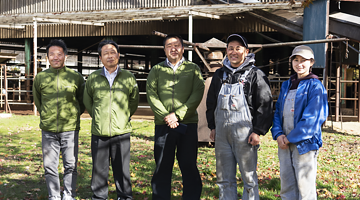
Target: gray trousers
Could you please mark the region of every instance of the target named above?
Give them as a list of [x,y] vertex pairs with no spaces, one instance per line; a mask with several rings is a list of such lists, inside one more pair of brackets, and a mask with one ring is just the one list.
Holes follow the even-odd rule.
[[93,164],[91,184],[91,188],[93,192],[92,200],[106,200],[108,197],[108,186],[109,170],[110,160],[112,166],[114,182],[115,182],[117,196],[119,200],[128,200],[132,199],[132,192],[130,174],[129,168],[130,166],[130,133],[125,133],[125,134],[108,137],[97,136],[92,133],[91,140],[91,151]]
[[280,195],[283,200],[317,200],[316,187],[317,161],[318,150],[310,151],[300,156],[297,147],[293,144],[289,144],[289,148],[285,150],[278,148],[278,155],[280,163],[281,192]]
[[75,197],[76,195],[77,166],[78,154],[78,135],[79,131],[72,131],[57,133],[50,132],[46,131],[42,131],[42,149],[44,166],[45,172],[45,177],[49,196],[49,200],[50,198],[56,199],[61,197],[60,192],[60,183],[58,170],[59,160],[59,155],[61,150],[63,160],[64,174],[63,178],[64,186],[64,194]]

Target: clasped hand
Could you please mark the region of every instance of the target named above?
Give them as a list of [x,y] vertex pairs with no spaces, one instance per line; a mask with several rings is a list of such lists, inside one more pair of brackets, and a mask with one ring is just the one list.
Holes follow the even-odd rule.
[[288,148],[288,144],[290,144],[290,143],[285,135],[281,135],[277,138],[278,146],[282,149],[286,149]]
[[164,118],[165,123],[171,128],[173,129],[177,127],[179,125],[178,120],[174,112],[172,113],[171,113]]

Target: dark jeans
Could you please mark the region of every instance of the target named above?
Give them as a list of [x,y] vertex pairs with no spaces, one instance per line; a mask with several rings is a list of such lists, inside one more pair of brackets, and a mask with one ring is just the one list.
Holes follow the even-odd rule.
[[93,192],[92,200],[103,200],[107,199],[108,195],[108,185],[109,163],[111,159],[111,162],[116,189],[117,194],[118,198],[123,199],[132,199],[132,195],[130,175],[129,169],[130,159],[130,132],[125,134],[111,137],[104,137],[92,135],[91,142],[91,148],[93,164],[92,177],[91,184],[91,188]]
[[188,200],[199,200],[202,189],[202,183],[197,166],[198,137],[197,132],[197,124],[187,124],[187,129],[185,134],[179,133],[171,129],[166,125],[155,125],[155,134],[154,155],[156,164],[156,168],[151,182],[153,191],[152,200],[170,200],[171,196],[171,182],[172,172],[175,156],[175,152],[176,150],[176,155],[182,175],[183,183],[183,199]]

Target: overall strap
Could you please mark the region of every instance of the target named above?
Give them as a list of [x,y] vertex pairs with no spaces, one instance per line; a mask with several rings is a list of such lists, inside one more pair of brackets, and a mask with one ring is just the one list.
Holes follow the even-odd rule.
[[222,83],[225,83],[227,81],[228,77],[226,73],[226,71],[224,71],[223,76]]
[[244,72],[239,78],[239,82],[241,83],[246,81],[246,78],[247,76],[254,67],[253,64],[249,69]]

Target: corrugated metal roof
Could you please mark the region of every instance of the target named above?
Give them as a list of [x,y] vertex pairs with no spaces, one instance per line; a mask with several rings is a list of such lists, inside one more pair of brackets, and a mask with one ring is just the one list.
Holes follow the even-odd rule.
[[[149,35],[154,29],[168,33],[187,33],[189,12],[198,13],[194,15],[194,34],[205,32],[208,33],[222,33],[226,29],[232,32],[249,32],[250,29],[254,29],[260,32],[274,31],[273,30],[259,23],[251,21],[249,24],[250,28],[241,25],[233,27],[233,23],[226,21],[230,15],[233,20],[235,15],[251,10],[268,8],[275,9],[291,9],[295,7],[300,7],[302,3],[296,3],[292,5],[285,1],[281,2],[224,4],[200,5],[194,5],[198,2],[204,2],[195,0],[133,0],[125,1],[103,0],[28,0],[26,1],[15,0],[11,1],[0,1],[0,25],[23,25],[25,29],[4,28],[0,28],[0,38],[29,38],[33,37],[33,29],[32,25],[34,16],[38,23],[38,37],[77,37],[100,36],[125,35]],[[77,23],[81,22],[94,23],[102,23],[99,26],[75,24],[75,19]],[[209,18],[220,18],[220,20],[207,20],[206,23],[195,23],[200,19],[207,19]],[[56,23],[45,22],[46,20],[67,20]]]
[[[206,5],[213,5],[216,3],[209,3],[209,1],[195,0],[25,0],[0,0],[0,15],[12,15],[28,13],[38,13],[71,12],[85,11],[104,10],[132,9],[141,8],[153,8],[176,7],[183,6]],[[261,0],[258,2],[289,2],[286,0]],[[242,2],[237,0],[223,0],[223,2],[236,3]],[[257,1],[251,1],[252,4]],[[250,3],[246,2],[242,1],[244,3]]]
[[[151,21],[143,22],[139,21],[133,22],[113,22],[105,23],[104,27],[73,24],[44,24],[38,26],[38,37],[41,38],[64,37],[80,37],[103,36],[113,36],[136,35],[151,35],[152,31],[155,30],[166,33],[188,34],[188,21],[184,20],[166,21]],[[242,23],[235,21],[229,20],[194,19],[194,26],[193,30],[194,34],[202,34],[232,32],[253,32],[253,30],[260,32],[273,32],[274,30],[260,23],[250,19],[243,19]],[[11,38],[33,38],[33,27],[29,24],[24,31],[20,29],[0,29],[0,39]]]
[[[124,21],[128,20],[132,21],[137,20],[167,19],[172,19],[187,18],[189,15],[189,11],[195,11],[201,13],[219,16],[239,13],[256,9],[263,9],[267,8],[276,9],[289,9],[300,6],[302,4],[298,3],[291,5],[287,2],[279,2],[275,3],[272,2],[268,3],[249,3],[227,4],[198,5],[159,7],[153,8],[148,7],[115,9],[112,7],[96,7],[91,10],[82,9],[74,10],[68,10],[64,9],[56,10],[57,6],[54,7],[54,12],[46,9],[42,10],[40,8],[34,9],[26,9],[22,12],[18,10],[9,12],[10,13],[4,12],[0,15],[0,24],[17,25],[33,23],[33,17],[48,19],[71,20],[94,22]],[[75,7],[70,5],[64,7]],[[60,8],[63,3],[59,3]],[[17,9],[23,10],[22,7]]]
[[195,5],[200,1],[192,0],[125,0],[70,0],[9,0],[2,0],[0,3],[0,14],[8,14],[12,15],[16,14],[33,13],[63,12],[83,11],[106,10],[128,9],[139,8],[154,8],[165,7],[184,6]]

